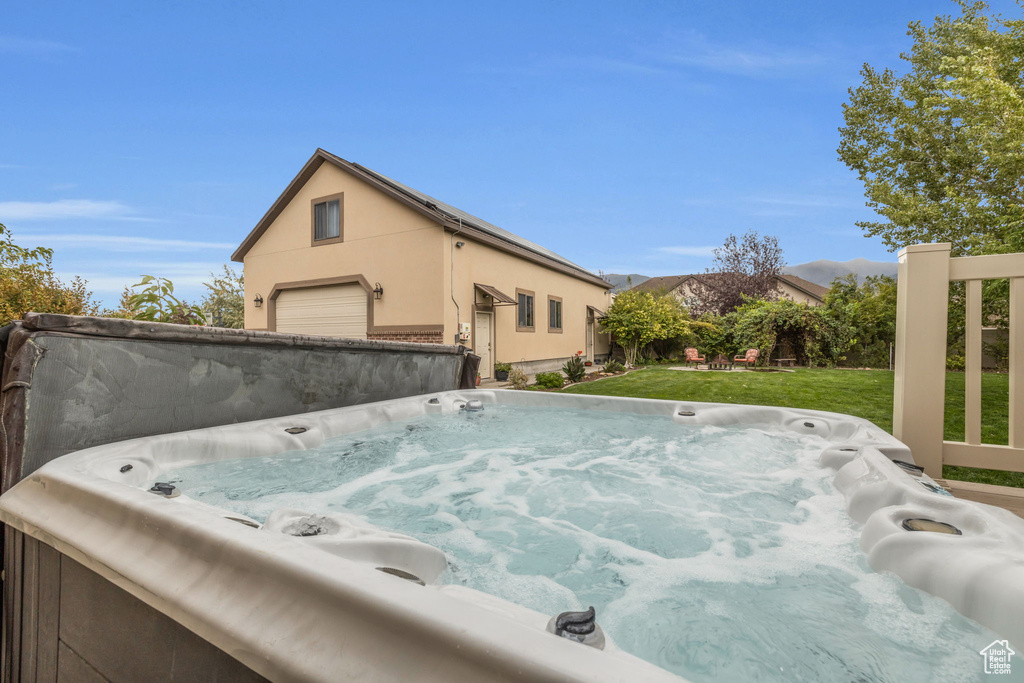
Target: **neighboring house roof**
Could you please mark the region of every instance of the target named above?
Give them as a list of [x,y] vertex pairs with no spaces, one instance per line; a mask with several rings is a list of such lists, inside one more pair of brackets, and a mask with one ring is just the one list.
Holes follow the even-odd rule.
[[823,302],[829,288],[825,287],[794,275],[786,274],[780,274],[778,278],[795,288]]
[[[654,277],[632,288],[639,291],[658,291],[671,292],[690,279],[699,280],[714,288],[714,280],[717,274],[713,273],[702,273],[700,274],[691,274]],[[811,282],[797,276],[785,274],[780,274],[777,279],[818,300],[823,302],[829,288]]]
[[631,288],[638,291],[660,291],[669,292],[675,289],[683,282],[691,276],[687,275],[677,275],[675,276],[665,276],[653,277]]
[[589,282],[610,289],[612,285],[595,274],[551,251],[519,236],[398,182],[368,168],[345,160],[319,148],[238,248],[232,256],[232,261],[241,262],[246,254],[303,186],[323,163],[327,162],[353,175],[413,209],[429,217],[448,229],[462,233],[479,241]]

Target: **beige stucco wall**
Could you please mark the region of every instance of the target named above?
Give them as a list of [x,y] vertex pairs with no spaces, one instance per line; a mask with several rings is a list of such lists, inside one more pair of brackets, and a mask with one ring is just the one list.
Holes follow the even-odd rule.
[[[607,312],[611,299],[606,289],[458,235],[453,240],[465,242],[463,248],[450,249],[451,233],[447,232],[444,265],[446,273],[454,257],[454,293],[461,322],[475,325],[474,304],[485,300],[475,292],[474,283],[487,284],[516,299],[516,289],[533,291],[535,298],[535,324],[533,332],[517,331],[517,306],[494,306],[492,351],[493,361],[514,363],[555,359],[563,361],[580,350],[586,352],[587,305]],[[562,333],[548,332],[548,295],[562,298],[563,307]],[[445,341],[450,342],[457,328],[457,306],[447,295],[444,302]],[[595,336],[594,355],[606,354],[610,349],[608,337],[597,332]],[[475,329],[467,346],[475,348]]]
[[[248,329],[266,329],[268,305],[256,309],[252,302],[258,292],[267,300],[275,286],[283,283],[361,274],[372,286],[379,281],[384,290],[383,298],[373,302],[373,326],[442,325],[445,311],[442,301],[446,293],[443,287],[442,269],[443,229],[434,222],[332,164],[325,163],[314,174],[244,257],[245,289],[245,324]],[[343,222],[343,242],[311,247],[311,200],[344,191]]]
[[[459,322],[475,324],[475,282],[491,285],[515,298],[517,287],[535,292],[536,322],[534,333],[516,331],[516,306],[500,306],[493,309],[492,361],[514,362],[558,359],[559,363],[579,350],[586,350],[587,305],[606,312],[611,298],[603,288],[473,240],[463,234],[455,238],[466,246],[454,250],[454,273],[449,270],[452,263],[451,234],[435,222],[343,170],[326,162],[318,169],[244,257],[246,298],[245,322],[248,329],[268,329],[271,293],[282,284],[361,276],[372,286],[379,281],[384,290],[383,298],[373,301],[372,330],[444,326],[440,338],[418,340],[454,344]],[[311,201],[343,192],[343,242],[311,246]],[[563,332],[548,332],[547,297],[550,293],[563,299]],[[608,336],[595,332],[594,356],[609,352]],[[260,309],[252,304],[257,292],[266,300]],[[465,344],[474,349],[475,331]],[[452,292],[462,311],[458,316]]]

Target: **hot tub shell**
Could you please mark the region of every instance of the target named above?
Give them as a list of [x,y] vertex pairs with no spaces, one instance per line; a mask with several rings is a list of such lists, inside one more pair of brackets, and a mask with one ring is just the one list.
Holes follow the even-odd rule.
[[[36,558],[56,550],[63,562],[80,565],[237,661],[253,674],[275,680],[505,680],[598,681],[675,680],[679,678],[611,646],[603,652],[552,635],[544,629],[549,616],[461,586],[421,585],[375,570],[373,563],[326,552],[305,539],[247,526],[236,515],[182,496],[164,499],[143,488],[166,469],[216,459],[255,457],[317,446],[332,437],[423,414],[460,411],[467,402],[590,409],[667,416],[680,423],[698,425],[767,424],[825,438],[833,444],[822,453],[822,466],[837,468],[836,482],[854,519],[865,524],[860,541],[874,569],[892,571],[912,585],[937,595],[1015,644],[1024,644],[1024,521],[1003,510],[946,496],[922,485],[931,481],[898,468],[891,460],[913,461],[908,448],[868,421],[832,413],[779,408],[523,392],[460,390],[121,442],[73,453],[47,464],[0,497],[0,519],[10,527],[15,549],[33,547]],[[19,618],[6,630],[7,657],[27,671],[59,645],[24,637],[45,620],[22,600]],[[963,536],[905,531],[901,520],[922,517],[953,523]],[[8,552],[7,599],[18,602],[19,567]],[[28,583],[38,586],[48,580],[38,572]],[[20,627],[21,641],[8,643],[14,627]]]

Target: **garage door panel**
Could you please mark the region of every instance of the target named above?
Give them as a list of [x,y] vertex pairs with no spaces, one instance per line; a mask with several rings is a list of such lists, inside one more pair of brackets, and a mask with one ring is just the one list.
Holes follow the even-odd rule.
[[276,302],[276,329],[280,332],[336,336],[365,339],[367,335],[367,293],[359,284],[347,284],[289,290],[279,293]]

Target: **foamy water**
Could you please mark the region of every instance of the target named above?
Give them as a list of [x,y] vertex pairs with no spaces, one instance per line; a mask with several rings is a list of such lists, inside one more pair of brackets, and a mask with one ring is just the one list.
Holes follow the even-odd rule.
[[830,484],[833,473],[816,464],[824,439],[763,428],[687,427],[662,418],[608,412],[488,406],[484,412],[426,416],[333,439],[315,450],[288,452],[272,457],[218,462],[179,469],[162,476],[196,499],[262,520],[275,508],[356,512],[375,525],[409,534],[446,551],[450,565],[444,581],[467,585],[549,614],[595,605],[599,623],[621,648],[694,681],[915,681],[984,679],[979,652],[996,636],[954,611],[947,603],[903,584],[898,578],[872,572],[857,545],[858,532]]

